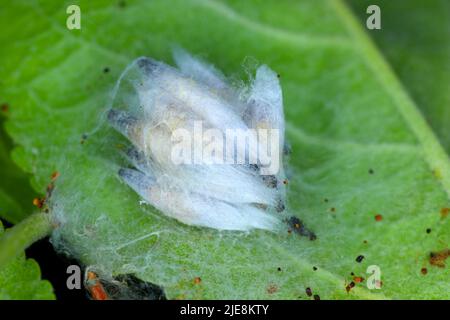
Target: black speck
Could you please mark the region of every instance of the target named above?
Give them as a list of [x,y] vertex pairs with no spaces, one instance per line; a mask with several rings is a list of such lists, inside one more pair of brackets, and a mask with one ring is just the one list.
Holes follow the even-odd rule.
[[369,174],[374,174],[374,170],[372,169],[370,169],[368,170]]
[[361,263],[363,261],[364,257],[363,255],[359,255],[356,259],[356,262]]
[[277,74],[277,78],[281,78],[281,75],[279,74]]
[[324,202],[328,203],[326,202],[329,202],[329,200],[330,199],[326,198],[325,197]]
[[314,296],[314,300],[320,300],[320,296],[316,294]]
[[431,228],[427,228],[426,231],[427,234],[431,233]]
[[291,216],[287,221],[288,224],[290,228],[299,235],[307,237],[312,241],[317,239],[317,237],[314,232],[313,232],[307,228],[301,220],[294,216]]
[[109,73],[110,69],[109,67],[105,67],[103,70],[104,73]]
[[309,295],[309,297],[312,296],[312,291],[310,287],[307,287],[305,290],[306,293],[308,297]]
[[280,273],[282,270],[279,266],[277,269]]
[[316,271],[319,269],[315,266],[313,266],[313,270]]

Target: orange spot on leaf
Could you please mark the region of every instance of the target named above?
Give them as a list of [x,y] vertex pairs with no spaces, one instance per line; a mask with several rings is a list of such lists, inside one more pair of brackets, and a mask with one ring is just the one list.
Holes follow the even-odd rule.
[[201,279],[200,277],[195,277],[194,280],[194,284],[200,284],[202,280]]
[[450,211],[450,208],[443,208],[440,210],[441,216],[442,218],[446,218],[448,215]]

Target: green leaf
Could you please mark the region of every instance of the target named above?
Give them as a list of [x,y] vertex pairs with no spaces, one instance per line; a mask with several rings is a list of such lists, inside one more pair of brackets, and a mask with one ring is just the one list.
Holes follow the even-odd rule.
[[450,120],[450,92],[448,88],[450,83],[450,3],[445,0],[435,0],[427,1],[415,0],[409,1],[407,6],[400,1],[389,1],[355,0],[351,2],[355,10],[364,22],[367,17],[365,10],[369,4],[376,4],[380,6],[382,14],[382,30],[370,32],[377,44],[385,55],[404,84],[437,134],[446,150],[450,153],[450,135],[448,127]]
[[[9,262],[7,265],[0,269],[0,300],[30,300],[43,299],[47,300],[55,298],[51,284],[46,280],[41,280],[39,265],[33,259],[25,259],[25,255],[22,253],[19,257]],[[0,221],[0,237],[3,232],[3,227]]]
[[[32,203],[33,198],[36,193],[32,189],[29,183],[29,177],[15,165],[10,156],[12,145],[10,139],[6,134],[4,130],[4,120],[2,116],[0,116],[0,166],[1,170],[0,191],[0,217],[12,223],[16,223],[23,219],[31,213],[33,208]],[[4,104],[5,112],[7,112],[7,104]]]
[[[0,12],[1,42],[6,46],[0,53],[2,80],[0,94],[12,105],[7,130],[20,147],[15,149],[14,158],[21,167],[34,175],[33,186],[40,191],[45,189],[51,172],[58,170],[61,174],[56,183],[52,212],[61,225],[54,235],[54,244],[69,250],[84,263],[115,273],[134,273],[140,278],[163,286],[168,298],[264,298],[311,299],[305,293],[306,286],[323,299],[370,298],[449,298],[448,283],[449,269],[429,265],[429,252],[445,249],[449,240],[449,220],[441,217],[441,209],[449,207],[450,181],[450,164],[444,150],[388,65],[365,33],[364,28],[340,1],[300,2],[258,1],[141,1],[112,2],[108,1],[81,1],[82,29],[69,31],[65,26],[67,3],[9,2]],[[291,233],[277,234],[259,231],[244,234],[184,226],[139,203],[139,197],[117,179],[116,168],[125,164],[117,149],[123,140],[104,123],[102,115],[114,84],[123,68],[135,58],[144,54],[170,63],[170,48],[175,43],[206,58],[227,74],[237,78],[245,76],[242,66],[254,61],[267,64],[281,75],[288,126],[287,134],[293,150],[290,163],[289,211],[303,220],[319,237],[314,242]],[[345,288],[353,274],[367,278],[366,270],[371,265],[380,266],[383,285],[381,290],[367,290],[366,280],[347,293]],[[80,144],[83,133],[89,133],[87,140]],[[355,260],[360,254],[365,257],[359,264]],[[382,214],[382,221],[375,221],[376,214]],[[429,273],[422,275],[421,269],[427,267]]]

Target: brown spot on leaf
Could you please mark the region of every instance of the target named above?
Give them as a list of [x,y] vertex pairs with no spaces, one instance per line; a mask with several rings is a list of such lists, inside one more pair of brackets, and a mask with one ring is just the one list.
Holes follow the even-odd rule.
[[450,249],[447,248],[438,252],[431,252],[429,261],[431,265],[443,268],[445,267],[445,262],[448,257],[449,257],[450,253]]
[[443,208],[440,210],[441,216],[441,218],[446,218],[448,215],[450,211],[450,208]]
[[308,297],[309,295],[309,297],[312,296],[312,291],[310,287],[307,287],[305,290],[306,293]]
[[6,103],[2,103],[4,104],[1,104],[0,108],[3,113],[7,113],[9,110],[9,105]]
[[51,175],[51,180],[54,181],[60,176],[60,173],[58,171],[54,171]]
[[383,216],[381,214],[377,214],[376,216],[375,214],[375,220],[378,222],[383,220]]
[[195,283],[193,284],[200,284],[201,282],[202,281],[200,277],[195,277],[193,282]]
[[424,275],[426,275],[428,272],[427,268],[423,267],[422,269],[421,267],[421,273]]
[[346,290],[348,294],[354,286],[355,288],[355,281],[354,283],[353,281],[349,283],[346,287]]
[[276,285],[272,284],[270,284],[267,289],[267,293],[272,294],[278,291],[278,289]]

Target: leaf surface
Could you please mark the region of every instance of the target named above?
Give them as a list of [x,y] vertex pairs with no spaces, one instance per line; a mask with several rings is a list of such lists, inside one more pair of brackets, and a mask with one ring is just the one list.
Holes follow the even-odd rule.
[[[11,118],[6,129],[21,147],[15,149],[14,158],[21,167],[33,174],[33,186],[39,191],[44,190],[53,171],[61,172],[54,195],[53,215],[62,223],[55,235],[55,244],[67,248],[82,262],[115,273],[135,273],[141,279],[162,285],[168,298],[260,298],[311,299],[304,291],[308,286],[323,299],[416,298],[448,298],[449,269],[429,265],[429,253],[448,247],[450,219],[442,218],[441,210],[450,206],[450,163],[443,149],[416,107],[385,61],[364,32],[363,27],[341,1],[227,1],[169,1],[79,2],[82,13],[82,29],[69,31],[65,26],[67,4],[20,1],[9,3],[0,12],[1,42],[7,45],[0,53],[2,79],[0,95],[11,103]],[[185,226],[139,203],[139,197],[117,178],[117,167],[126,164],[119,154],[123,139],[104,123],[103,113],[113,86],[123,68],[135,58],[144,54],[171,63],[170,48],[174,43],[210,61],[233,78],[243,78],[257,63],[265,63],[281,75],[288,135],[293,151],[289,163],[289,211],[303,220],[317,235],[317,240],[311,241],[288,232],[277,234],[259,231],[245,234]],[[368,290],[366,268],[371,265],[380,266],[382,290]],[[347,293],[346,286],[352,279],[351,273],[364,277],[364,281]],[[429,270],[426,276],[420,272],[425,266]],[[355,260],[360,255],[365,256],[360,263]]]

